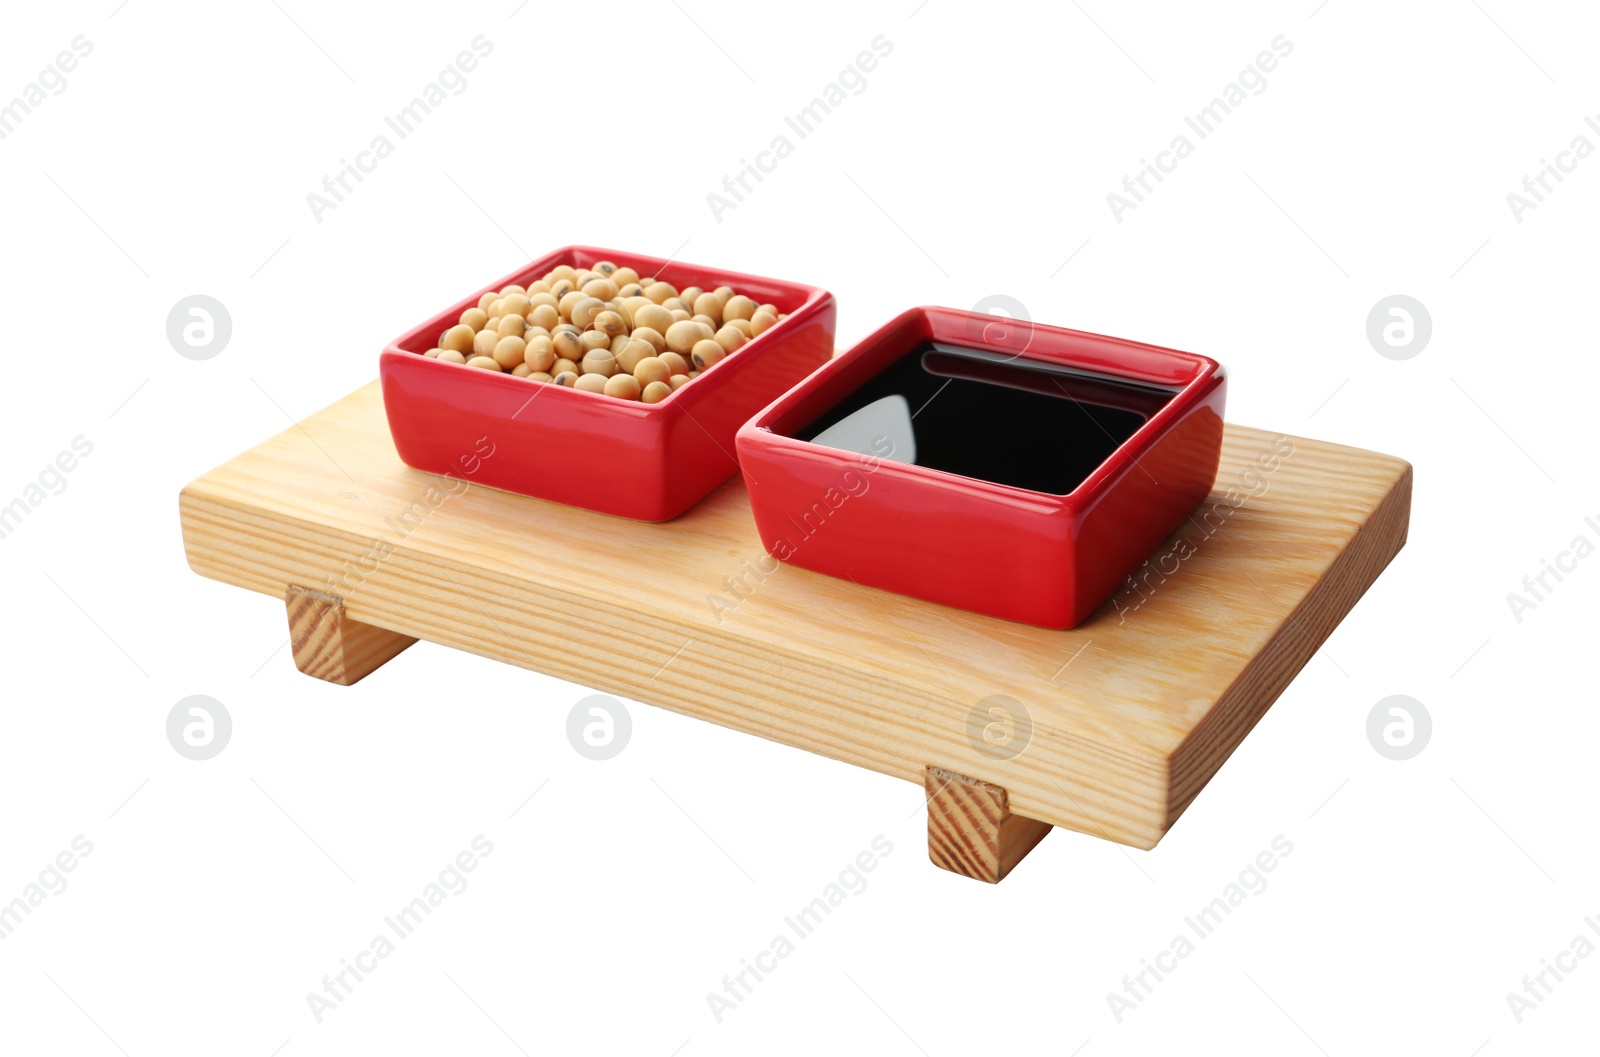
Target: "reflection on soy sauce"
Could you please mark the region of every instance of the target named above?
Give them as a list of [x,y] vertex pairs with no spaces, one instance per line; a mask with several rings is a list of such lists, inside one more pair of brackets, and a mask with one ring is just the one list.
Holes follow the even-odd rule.
[[800,438],[856,451],[871,436],[886,435],[898,439],[892,458],[947,472],[1049,494],[1067,495],[1176,394],[1176,389],[1094,374],[982,350],[931,342],[907,353],[804,429]]

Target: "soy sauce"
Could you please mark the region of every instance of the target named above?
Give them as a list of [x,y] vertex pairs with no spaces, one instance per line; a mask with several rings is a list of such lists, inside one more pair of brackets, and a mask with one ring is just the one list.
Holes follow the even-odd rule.
[[1176,389],[1081,371],[987,350],[930,342],[908,352],[800,432],[799,438],[865,452],[865,436],[901,438],[888,458],[999,484],[1056,495],[1068,495],[1177,393]]

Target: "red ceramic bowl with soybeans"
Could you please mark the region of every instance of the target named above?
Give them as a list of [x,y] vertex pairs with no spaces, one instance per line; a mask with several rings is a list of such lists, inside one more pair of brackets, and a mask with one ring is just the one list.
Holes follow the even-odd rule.
[[[456,476],[496,488],[640,521],[663,522],[681,513],[737,472],[733,438],[742,422],[831,358],[837,310],[832,295],[817,287],[610,249],[571,245],[558,249],[461,300],[392,342],[380,357],[380,378],[390,430],[401,460],[417,469]],[[681,373],[660,375],[661,387],[650,389],[651,374],[641,371],[640,382],[615,376],[635,370],[626,343],[634,321],[625,321],[617,350],[581,347],[582,360],[563,355],[552,364],[528,359],[545,346],[531,336],[490,351],[500,340],[475,313],[501,306],[503,317],[525,306],[489,296],[511,285],[526,289],[562,265],[583,274],[608,264],[669,285],[677,292],[732,287],[748,336],[730,350],[705,348],[706,367],[686,345],[676,362],[657,343],[658,361],[685,365]],[[622,299],[620,292],[573,312],[572,327],[598,339],[602,325],[614,326],[595,305]],[[576,387],[591,364],[591,351],[607,370],[594,387],[610,381],[618,396]],[[551,318],[531,303],[525,310],[526,334]],[[570,357],[576,369],[558,385],[548,371]],[[708,325],[702,340],[734,344],[738,338]],[[520,367],[450,362],[483,355]],[[478,323],[458,341],[445,332]],[[763,317],[751,304],[777,309],[769,320]],[[445,343],[461,346],[456,355],[441,357]],[[666,337],[653,329],[649,341]],[[488,340],[475,348],[467,339]]]
[[917,308],[904,313],[779,398],[738,431],[737,446],[758,531],[769,554],[794,565],[937,603],[1049,628],[1073,627],[1089,617],[1208,494],[1215,479],[1223,432],[1225,371],[1209,357],[1108,337],[945,308]]

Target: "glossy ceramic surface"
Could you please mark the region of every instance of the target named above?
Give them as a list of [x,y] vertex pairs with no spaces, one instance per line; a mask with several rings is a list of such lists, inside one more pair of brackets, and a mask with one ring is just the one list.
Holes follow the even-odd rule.
[[[832,352],[837,307],[831,294],[814,287],[604,248],[571,246],[558,249],[477,291],[393,341],[380,356],[380,377],[389,427],[401,459],[412,467],[514,492],[637,520],[663,521],[678,515],[735,473],[734,435],[744,420],[827,361]],[[559,264],[586,268],[606,259],[679,287],[728,285],[760,302],[775,304],[787,317],[657,404],[647,405],[427,358],[423,354],[484,292],[537,279]]]
[[[784,394],[738,431],[737,448],[762,542],[772,556],[802,567],[930,601],[1045,627],[1073,627],[1094,612],[1208,494],[1216,474],[1223,430],[1225,371],[1208,357],[1113,338],[942,308],[915,308],[902,314]],[[898,461],[886,440],[857,453],[801,439],[820,419],[911,351],[932,341],[979,351],[991,359],[1166,388],[1172,395],[1066,495],[1035,491]],[[1062,415],[1083,414],[1070,398],[1058,401]]]

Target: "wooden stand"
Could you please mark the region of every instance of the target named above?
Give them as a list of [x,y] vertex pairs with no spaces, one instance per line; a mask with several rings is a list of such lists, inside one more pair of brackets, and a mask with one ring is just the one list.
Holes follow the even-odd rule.
[[1007,791],[992,784],[929,766],[925,774],[925,792],[928,814],[928,840],[930,860],[946,870],[991,883],[997,883],[1052,830],[1049,824],[1010,814]]
[[[298,667],[322,679],[353,684],[420,637],[694,716],[920,784],[928,797],[930,857],[943,868],[992,882],[1002,877],[1055,825],[1141,848],[1155,845],[1403,545],[1410,511],[1411,467],[1388,456],[1229,425],[1215,492],[1112,600],[1078,628],[1055,632],[941,607],[778,564],[761,548],[738,477],[672,523],[641,524],[439,478],[406,468],[394,454],[375,382],[192,482],[179,497],[186,552],[196,573],[286,600]],[[548,643],[612,642],[605,666]],[[998,746],[987,718],[997,706],[1006,720]]]
[[415,642],[415,638],[360,623],[347,616],[343,598],[293,585],[285,593],[291,644],[296,665],[301,672],[340,685],[353,685]]

